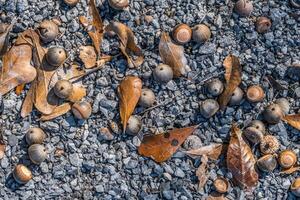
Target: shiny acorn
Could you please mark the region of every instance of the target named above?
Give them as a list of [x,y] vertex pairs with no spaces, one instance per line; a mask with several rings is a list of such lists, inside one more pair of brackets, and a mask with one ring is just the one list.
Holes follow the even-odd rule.
[[237,87],[234,91],[230,99],[229,104],[231,106],[239,105],[243,98],[243,95],[244,93],[240,87]]
[[64,0],[64,4],[65,3],[70,6],[74,6],[80,1],[78,0]]
[[212,96],[216,96],[220,95],[223,91],[224,90],[224,86],[222,82],[218,79],[214,79],[210,81],[209,81],[206,86],[208,93],[212,95]]
[[226,179],[222,177],[218,177],[213,183],[214,187],[216,191],[222,194],[227,192],[229,188],[229,183]]
[[47,157],[47,151],[43,145],[39,144],[35,144],[31,145],[28,149],[28,154],[31,161],[35,164],[39,164],[43,162]]
[[296,178],[292,184],[290,190],[291,188],[291,191],[293,194],[294,195],[297,197],[300,197],[300,177],[299,177],[297,178]]
[[199,24],[195,26],[194,26],[192,30],[192,37],[193,41],[197,42],[198,43],[203,43],[207,41],[211,38],[211,32],[209,28],[209,27],[204,24]]
[[254,120],[250,122],[248,126],[250,127],[254,127],[260,131],[264,134],[265,132],[265,126],[263,122],[259,120]]
[[244,135],[247,139],[248,140],[254,144],[260,143],[260,142],[263,138],[264,136],[262,132],[258,129],[254,127],[250,126],[245,129],[243,133]]
[[280,144],[279,143],[278,139],[274,136],[270,135],[266,135],[261,141],[260,146],[260,150],[262,154],[272,154],[276,153],[279,149]]
[[85,101],[80,101],[82,102],[77,102],[73,104],[72,109],[72,111],[74,115],[77,119],[88,119],[92,112],[92,108],[89,102]]
[[173,72],[172,68],[169,65],[163,64],[162,63],[158,65],[155,69],[153,73],[154,78],[159,82],[164,83],[166,83],[173,79]]
[[272,24],[270,19],[266,17],[259,17],[256,22],[256,29],[258,33],[265,33],[269,31],[271,27]]
[[46,59],[47,63],[55,67],[57,67],[61,65],[66,60],[67,56],[66,52],[65,52],[64,48],[58,47],[52,47],[50,48],[49,48],[47,53],[46,55]]
[[175,42],[181,45],[188,43],[191,39],[192,35],[192,29],[186,24],[181,24],[177,25],[174,29],[172,33],[173,38]]
[[140,105],[145,108],[150,107],[154,104],[155,100],[155,95],[151,89],[144,88],[143,90],[142,88],[142,92],[139,100],[139,105]]
[[267,122],[271,124],[275,124],[280,122],[282,117],[283,117],[283,112],[281,108],[278,104],[274,103],[273,103],[269,105],[268,105],[265,109],[263,113],[264,118]]
[[251,86],[247,89],[246,96],[248,100],[249,101],[253,103],[259,102],[263,101],[263,100],[265,96],[264,90],[258,85],[254,85],[252,86]]
[[295,152],[291,150],[285,150],[281,152],[280,152],[279,156],[278,161],[279,164],[282,168],[287,169],[295,165],[297,161],[297,156]]
[[257,160],[257,164],[256,162],[258,168],[262,171],[267,172],[272,172],[277,166],[277,162],[276,155],[274,154],[268,154],[266,155],[265,155]]
[[137,116],[131,115],[127,123],[126,129],[126,133],[130,135],[137,135],[140,130],[142,126],[142,122],[141,122],[140,118],[137,117]]
[[31,180],[32,178],[32,173],[26,166],[22,164],[18,164],[15,168],[12,174],[15,180],[20,184],[24,184]]
[[276,100],[275,101],[275,102],[278,106],[279,104],[279,106],[283,112],[283,114],[288,114],[290,109],[290,105],[289,101],[285,98],[280,98]]
[[108,0],[109,5],[113,8],[117,10],[121,10],[125,8],[126,6],[127,8],[129,4],[129,0]]
[[64,99],[68,98],[71,94],[73,90],[73,85],[70,81],[66,80],[61,80],[57,81],[53,88],[54,92],[59,98]]
[[250,16],[253,10],[253,5],[251,1],[249,0],[238,0],[235,5],[234,7],[234,11],[239,15],[243,17],[247,17]]
[[37,30],[39,35],[41,39],[44,43],[47,43],[52,41],[58,36],[59,32],[58,26],[54,21],[50,20],[45,20],[43,21],[42,21]]
[[43,130],[39,128],[30,128],[26,134],[25,136],[26,140],[26,141],[29,145],[36,144],[42,144],[44,140],[46,137],[46,136]]
[[217,101],[213,99],[206,99],[205,101],[201,102],[200,107],[200,114],[205,118],[209,118],[216,114],[219,109],[219,105]]

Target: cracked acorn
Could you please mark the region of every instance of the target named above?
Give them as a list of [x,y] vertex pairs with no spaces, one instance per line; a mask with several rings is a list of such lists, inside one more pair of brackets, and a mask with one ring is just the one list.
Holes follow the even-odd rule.
[[42,144],[44,140],[46,137],[46,136],[43,130],[39,128],[30,128],[26,134],[25,136],[26,140],[26,141],[29,145],[36,144]]

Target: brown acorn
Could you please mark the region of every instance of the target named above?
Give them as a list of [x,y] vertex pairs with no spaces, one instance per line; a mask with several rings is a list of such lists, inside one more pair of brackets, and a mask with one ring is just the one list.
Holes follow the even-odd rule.
[[279,149],[280,144],[279,143],[279,142],[275,136],[270,135],[266,135],[261,141],[260,146],[260,150],[262,153],[263,154],[272,154],[276,153]]
[[252,85],[254,86],[250,86],[247,90],[246,96],[249,101],[254,103],[263,101],[263,100],[265,96],[264,90],[258,85]]
[[143,90],[142,88],[142,93],[139,100],[139,105],[141,105],[141,106],[146,108],[152,106],[154,104],[155,100],[155,95],[151,89],[144,88]]
[[80,1],[78,0],[64,0],[64,4],[65,3],[70,6],[74,6]]
[[26,134],[25,136],[26,140],[26,141],[29,145],[36,144],[42,144],[44,140],[46,137],[46,136],[43,130],[39,128],[30,128]]
[[66,60],[67,56],[66,52],[65,52],[64,48],[58,47],[52,47],[48,49],[48,51],[46,55],[46,59],[47,63],[53,66],[57,67],[61,65]]
[[266,17],[259,17],[256,22],[256,29],[258,33],[265,33],[269,31],[271,27],[272,24],[270,19]]
[[208,41],[211,37],[211,32],[209,28],[209,27],[204,24],[200,24],[195,26],[194,26],[192,30],[192,38],[195,42],[200,43],[202,43]]
[[243,98],[243,95],[244,93],[240,87],[237,87],[234,91],[229,102],[229,105],[232,106],[239,105]]
[[238,0],[235,5],[234,10],[237,14],[243,17],[245,17],[250,16],[253,10],[253,5],[251,1],[249,0]]
[[162,63],[158,65],[155,69],[153,73],[154,78],[159,82],[164,83],[166,83],[173,79],[173,72],[172,68],[169,65],[163,64]]
[[54,22],[51,20],[46,20],[42,21],[37,30],[40,37],[43,42],[46,43],[53,41],[58,35],[59,33],[58,25]]
[[281,108],[278,104],[273,103],[271,104],[265,108],[264,112],[263,113],[264,118],[268,123],[273,124],[279,123],[281,119],[283,116],[283,112]]
[[257,163],[256,163],[258,167],[261,171],[267,172],[271,172],[277,167],[277,163],[276,156],[275,154],[271,155],[273,154],[268,154],[266,155],[265,155],[257,160]]
[[178,25],[174,28],[174,29],[172,33],[173,38],[175,41],[177,43],[181,45],[188,43],[191,39],[192,35],[192,29],[186,24],[180,24]]
[[126,129],[126,133],[130,135],[137,135],[139,132],[142,126],[142,122],[141,122],[140,118],[136,117],[138,116],[131,115],[133,116],[130,116],[129,120],[128,120]]
[[47,152],[44,146],[40,144],[35,144],[31,145],[28,149],[28,154],[31,161],[35,164],[39,164],[43,162],[47,157]]
[[225,193],[227,192],[229,187],[229,183],[226,179],[222,177],[218,177],[213,183],[214,187],[215,188],[217,192],[221,193]]
[[291,191],[296,197],[300,197],[300,178],[296,178],[292,184],[291,187]]
[[68,98],[71,94],[73,90],[73,86],[71,82],[67,80],[61,80],[57,81],[53,88],[54,92],[59,98],[64,99]]
[[265,126],[263,122],[259,120],[254,120],[249,123],[249,127],[253,127],[257,129],[263,133],[264,135],[265,131]]
[[108,0],[109,5],[113,8],[117,10],[121,10],[125,8],[126,6],[127,8],[129,4],[129,0]]
[[278,98],[280,99],[276,99],[275,102],[275,103],[279,105],[279,106],[283,112],[283,114],[288,114],[290,109],[290,105],[289,101],[285,98]]
[[12,174],[13,174],[14,179],[19,183],[21,184],[25,184],[26,183],[32,179],[32,173],[26,166],[22,164],[18,164],[15,168]]
[[297,156],[295,152],[291,150],[285,150],[281,152],[280,152],[278,160],[278,162],[282,168],[287,169],[295,165],[297,161]]
[[260,142],[263,138],[264,136],[262,132],[258,129],[254,127],[252,127],[250,126],[245,129],[243,133],[246,138],[251,142],[254,144],[256,144]]
[[205,101],[201,102],[200,107],[200,113],[203,117],[208,119],[209,118],[216,114],[219,109],[219,105],[217,101],[213,99],[206,99]]
[[72,109],[72,111],[75,117],[79,119],[88,119],[91,114],[92,110],[90,103],[89,103],[85,101],[80,101],[82,102],[77,102],[73,104]]
[[223,92],[224,88],[224,86],[222,82],[218,79],[214,79],[208,82],[206,87],[208,92],[209,93],[213,96],[217,96],[221,94]]

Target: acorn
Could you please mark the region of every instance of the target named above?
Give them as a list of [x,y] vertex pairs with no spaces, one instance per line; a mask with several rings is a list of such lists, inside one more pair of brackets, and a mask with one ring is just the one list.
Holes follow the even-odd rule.
[[138,116],[131,115],[133,116],[130,116],[129,120],[128,120],[126,129],[126,133],[130,135],[137,135],[140,130],[142,126],[142,122],[141,122],[140,118],[136,117]]
[[77,102],[73,104],[72,109],[72,111],[75,117],[79,119],[88,119],[91,114],[92,110],[90,103],[89,103],[86,101],[80,101],[82,102]]
[[57,67],[61,65],[66,60],[67,56],[67,55],[64,49],[60,47],[53,47],[49,48],[47,53],[46,55],[46,59],[47,63],[53,66]]
[[277,167],[277,163],[276,156],[275,154],[269,154],[265,155],[258,159],[256,163],[258,167],[261,171],[267,172],[271,172]]
[[59,98],[64,99],[68,98],[71,94],[73,90],[73,85],[70,81],[66,80],[61,80],[57,81],[53,88],[54,92]]
[[201,102],[200,109],[200,114],[205,118],[209,118],[216,114],[219,109],[219,105],[217,101],[213,99],[206,99],[205,101]]
[[264,136],[262,132],[258,129],[254,127],[250,126],[245,129],[243,133],[246,138],[251,142],[254,144],[256,144],[260,142],[263,138]]
[[300,178],[296,178],[292,184],[291,187],[291,191],[293,194],[294,195],[297,197],[300,197]]
[[22,164],[18,164],[15,168],[12,174],[14,178],[16,181],[17,182],[21,184],[25,184],[26,183],[32,179],[32,173],[26,166]]
[[174,28],[174,29],[172,33],[173,38],[175,41],[177,43],[181,45],[188,43],[191,39],[192,35],[192,29],[186,24],[180,24],[178,25]]
[[26,134],[25,136],[26,140],[26,141],[29,145],[36,144],[42,144],[44,140],[46,137],[46,136],[43,130],[39,128],[30,128]]
[[260,150],[262,153],[263,154],[272,154],[276,153],[279,149],[280,144],[279,143],[276,137],[271,135],[266,135],[261,141],[260,146]]
[[263,122],[259,120],[254,120],[250,122],[248,126],[250,127],[254,127],[260,131],[264,134],[265,132],[265,126]]
[[45,20],[41,22],[41,23],[37,29],[37,31],[41,39],[44,43],[47,43],[52,41],[58,36],[59,32],[58,26],[54,21],[50,20]]
[[109,5],[113,8],[117,10],[121,10],[125,8],[126,6],[127,8],[129,4],[129,0],[108,0]]
[[80,1],[78,0],[64,0],[64,4],[65,3],[70,6],[74,6]]
[[253,10],[253,5],[251,1],[249,0],[238,0],[235,5],[234,10],[237,14],[243,17],[245,17],[250,16]]
[[166,83],[173,79],[173,72],[172,68],[169,65],[163,64],[162,63],[158,65],[155,69],[153,73],[154,77],[157,81],[162,83]]
[[263,101],[263,100],[265,96],[264,90],[258,85],[252,85],[254,86],[250,86],[247,90],[246,96],[249,101],[254,103]]
[[209,94],[213,95],[211,96],[216,96],[220,95],[223,91],[224,90],[224,86],[222,82],[218,79],[214,79],[208,82],[206,87]]
[[285,98],[280,98],[274,101],[276,102],[274,103],[278,104],[283,112],[283,114],[288,114],[290,109],[290,105],[289,101]]
[[35,144],[31,145],[28,149],[28,154],[31,161],[35,164],[39,164],[43,162],[47,157],[47,152],[44,146],[40,144]]
[[237,87],[234,91],[230,99],[229,104],[230,106],[239,105],[242,99],[243,99],[243,95],[244,93],[240,87]]
[[297,160],[297,156],[295,152],[291,150],[285,150],[281,152],[280,152],[278,160],[279,165],[283,168],[286,169],[290,168],[296,164]]
[[220,193],[225,193],[227,192],[229,187],[229,183],[226,179],[222,177],[218,177],[213,183],[215,190]]
[[256,29],[258,33],[265,33],[269,31],[271,27],[272,24],[270,19],[266,17],[259,17],[256,22]]
[[154,104],[155,100],[155,95],[151,89],[144,88],[143,90],[142,88],[142,92],[139,100],[139,105],[140,105],[145,108],[150,107]]
[[300,8],[300,0],[290,0],[290,4],[295,8]]
[[267,122],[271,124],[275,124],[279,122],[280,122],[280,121],[283,116],[283,112],[281,108],[278,104],[273,103],[271,104],[265,108],[264,112],[263,113],[264,118]]
[[207,41],[211,38],[211,32],[209,28],[209,27],[204,24],[199,24],[195,26],[194,26],[192,30],[192,37],[193,41],[197,42],[198,43],[203,43]]

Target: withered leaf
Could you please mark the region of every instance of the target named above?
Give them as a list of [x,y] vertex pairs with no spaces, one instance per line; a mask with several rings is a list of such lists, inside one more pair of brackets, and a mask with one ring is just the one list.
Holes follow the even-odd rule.
[[79,57],[84,64],[85,68],[91,68],[95,66],[96,65],[97,57],[96,53],[94,49],[94,47],[90,46],[82,46],[80,47],[79,48]]
[[2,124],[0,124],[1,128],[0,126],[0,159],[2,159],[4,157],[5,153],[6,145],[4,141],[3,134],[3,129]]
[[[240,63],[238,58],[233,55],[230,55],[225,58],[224,65],[226,69],[225,79],[227,80],[227,83],[225,88],[222,94],[219,96],[218,101],[222,110],[226,107],[234,91],[239,85],[241,82],[241,68]],[[230,77],[229,75],[230,73]]]
[[213,160],[217,160],[223,151],[223,144],[213,143],[212,144],[205,146],[203,146],[197,149],[194,149],[187,151],[184,152],[190,156],[201,156],[205,155],[209,158]]
[[286,90],[287,88],[279,83],[279,82],[275,80],[272,76],[268,75],[269,76],[266,76],[268,80],[272,87],[276,89],[277,90]]
[[120,49],[122,53],[126,58],[129,66],[131,68],[136,68],[140,66],[143,62],[144,60],[144,56],[141,49],[136,44],[134,39],[134,35],[131,29],[124,24],[123,24],[119,22],[111,22],[106,28],[106,32],[112,31],[116,33],[117,34],[120,41]]
[[14,19],[11,24],[8,24],[0,23],[0,58],[5,54],[8,48],[9,37],[9,33],[11,30],[16,20],[17,19]]
[[182,128],[178,129],[174,129],[166,133],[162,134],[152,135],[148,135],[144,136],[144,137],[141,144],[138,149],[139,154],[143,155],[144,156],[152,158],[155,161],[159,163],[163,162],[169,159],[176,151],[186,139],[189,135],[191,135],[198,126],[192,126],[190,127]]
[[120,99],[119,107],[120,113],[121,121],[123,125],[123,131],[125,131],[126,130],[127,122],[129,118],[133,112],[138,102],[141,95],[142,83],[141,79],[137,77],[133,76],[126,76],[124,80],[123,79],[118,87],[118,95]]
[[79,84],[73,84],[73,89],[71,94],[68,98],[69,101],[73,102],[77,102],[83,99],[84,96],[85,98],[86,94],[86,89],[83,85]]
[[163,62],[164,63],[168,65],[173,69],[174,75],[176,77],[183,75],[187,74],[186,73],[187,60],[184,54],[184,48],[181,46],[174,44],[171,39],[168,33],[164,32],[163,32],[160,40],[159,47],[159,51],[161,58]]
[[242,135],[242,131],[238,128],[236,124],[233,124],[231,131],[231,136],[230,143],[228,147],[227,156],[227,166],[228,170],[232,173],[235,183],[239,185],[242,189],[246,189],[246,191],[251,191],[257,185],[258,181],[258,175],[256,171],[254,166],[256,161],[249,146],[247,144],[243,139]]
[[32,84],[23,102],[21,112],[21,117],[23,118],[29,115],[31,112],[33,108],[34,100],[34,89],[35,84]]
[[17,86],[15,91],[16,95],[18,95],[19,96],[23,90],[25,86],[25,84],[20,84],[22,85]]
[[208,157],[205,155],[204,154],[201,158],[201,164],[198,168],[196,172],[196,176],[198,177],[199,184],[198,182],[198,190],[202,190],[206,183],[208,179],[207,170]]
[[293,127],[299,130],[300,130],[300,114],[295,114],[291,115],[285,115],[283,118],[284,121]]
[[40,119],[42,121],[46,121],[51,120],[65,114],[66,113],[70,110],[71,110],[71,103],[64,103],[60,105],[56,107],[55,107],[52,113],[48,115],[42,115]]
[[300,170],[300,166],[294,166],[288,169],[284,169],[284,170],[279,173],[281,174],[287,174],[285,175],[291,174],[295,172]]

